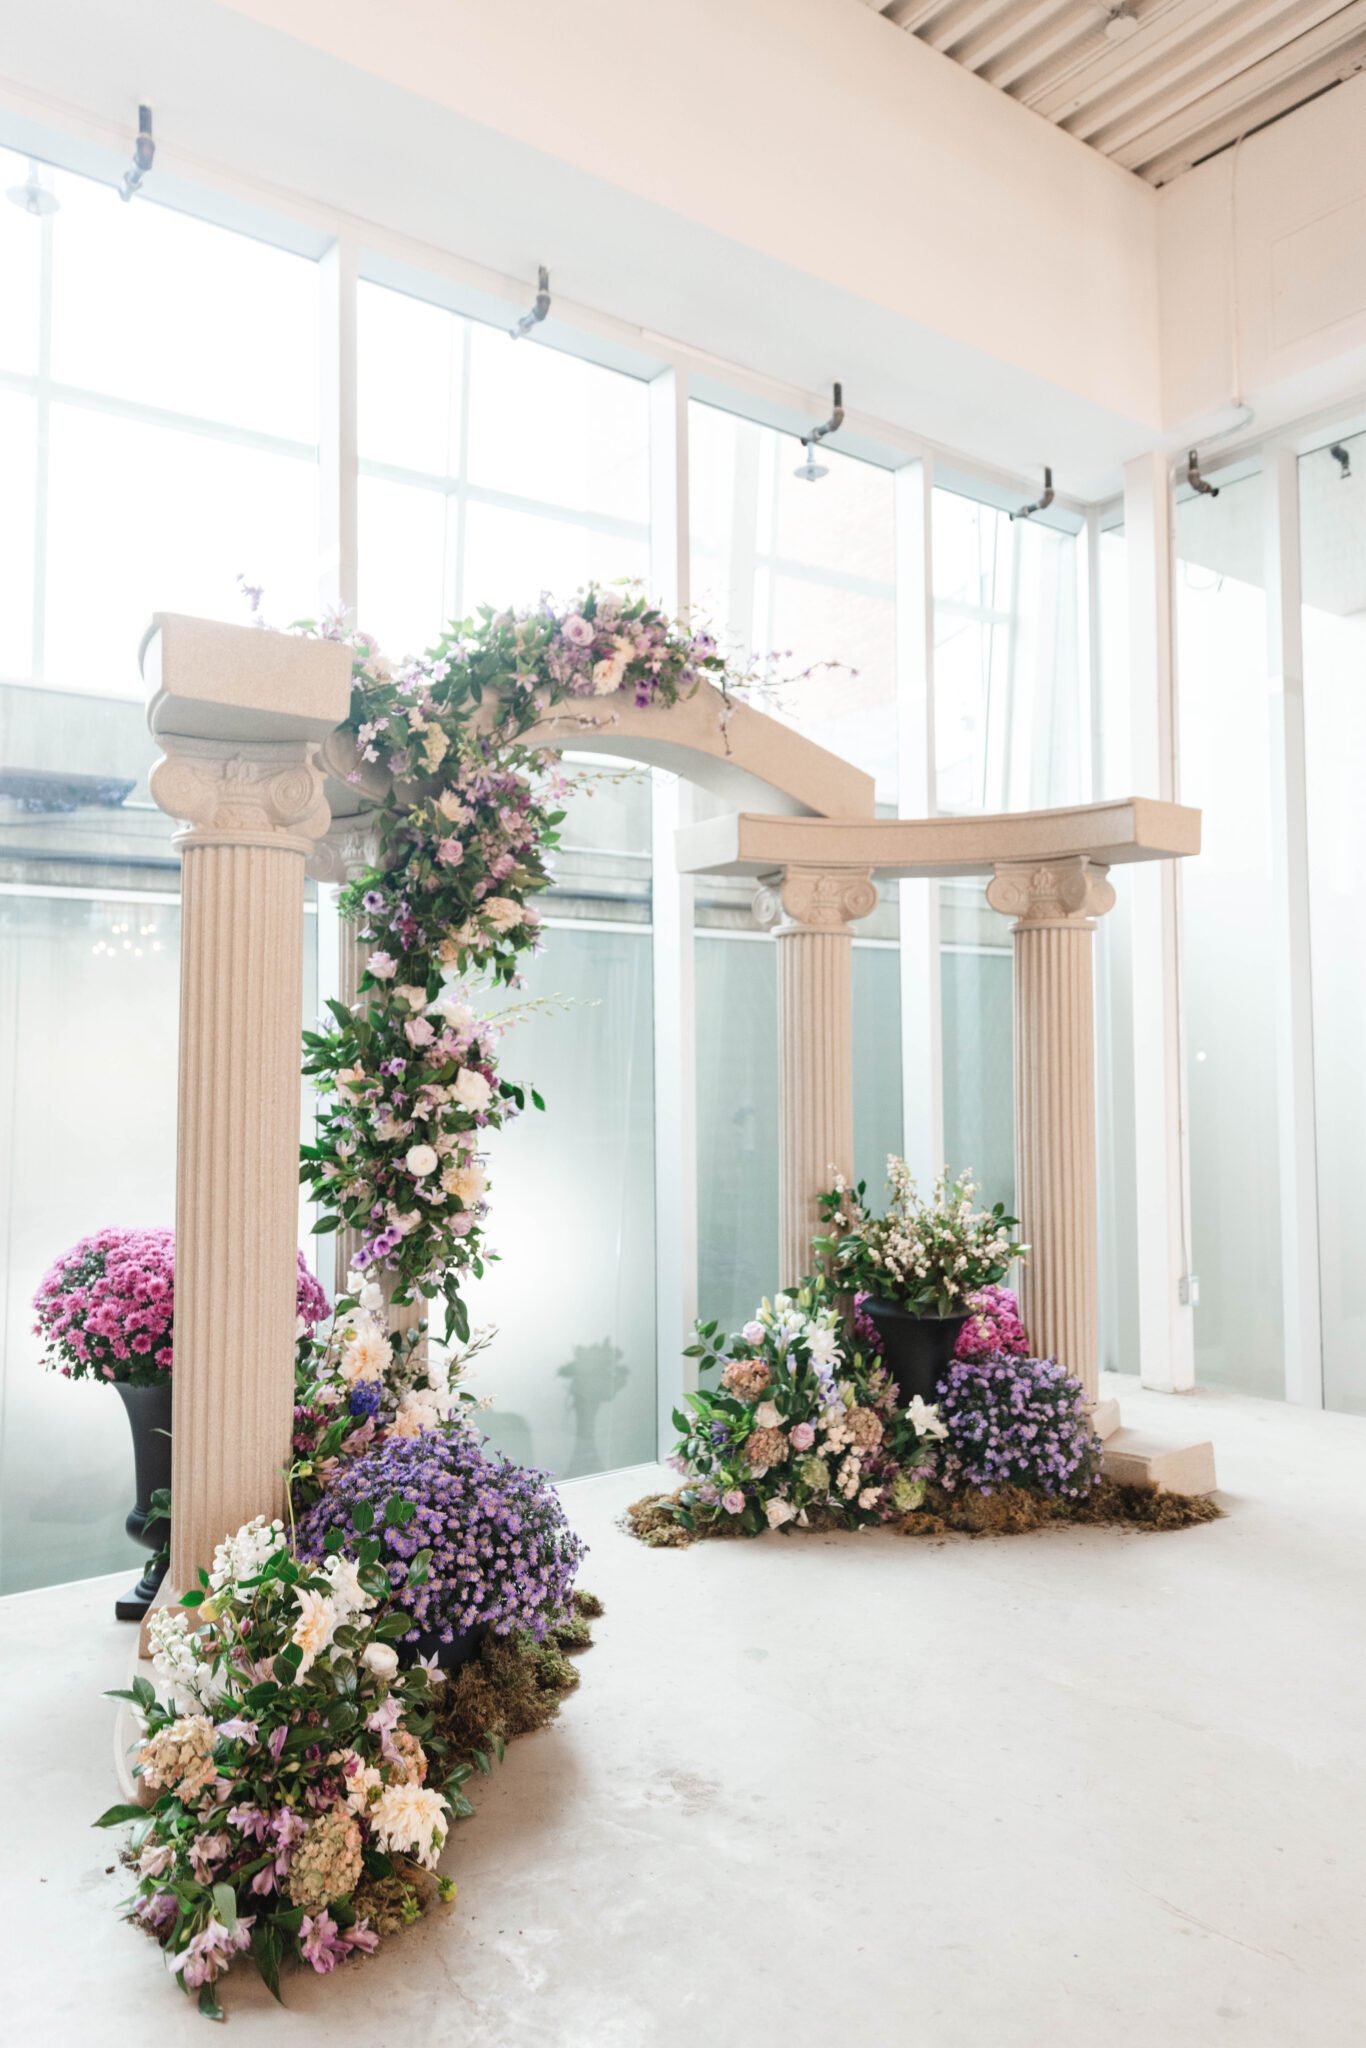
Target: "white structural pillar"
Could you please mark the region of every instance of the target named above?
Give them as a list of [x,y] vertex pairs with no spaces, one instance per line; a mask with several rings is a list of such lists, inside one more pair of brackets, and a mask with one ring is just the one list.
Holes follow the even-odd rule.
[[1014,1064],[1017,1197],[1023,1240],[1031,1248],[1023,1269],[1022,1312],[1036,1354],[1055,1357],[1081,1381],[1094,1408],[1098,1391],[1096,1168],[1092,935],[1095,919],[1113,906],[1116,897],[1106,867],[1082,857],[1042,863],[998,863],[987,889],[988,902],[1014,920]]
[[782,1286],[794,1285],[812,1266],[811,1239],[818,1227],[817,1195],[831,1183],[832,1169],[853,1176],[852,921],[871,913],[877,893],[869,870],[790,866],[778,875],[765,878],[754,898],[756,920],[774,928],[777,950],[779,1086],[779,1275]]
[[293,1405],[304,865],[330,823],[316,745],[348,712],[351,657],[341,645],[159,614],[143,648],[149,723],[164,755],[150,778],[153,797],[180,825],[174,839],[183,856],[176,1227],[175,1363],[169,1600],[191,1585],[222,1537],[255,1515],[281,1511]]

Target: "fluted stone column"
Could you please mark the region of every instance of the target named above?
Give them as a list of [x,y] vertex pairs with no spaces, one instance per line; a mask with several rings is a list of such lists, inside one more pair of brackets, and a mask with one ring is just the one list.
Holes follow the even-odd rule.
[[168,616],[159,620],[143,654],[152,694],[148,717],[164,755],[150,777],[153,798],[181,824],[174,841],[182,853],[181,974],[176,1219],[176,1279],[171,1561],[165,1597],[190,1587],[222,1537],[255,1514],[281,1511],[292,1421],[298,1195],[297,1168],[305,862],[330,822],[315,743],[347,710],[350,662],[345,648]]
[[1035,1354],[1057,1357],[1082,1383],[1093,1406],[1098,1388],[1095,1113],[1092,936],[1095,919],[1113,906],[1115,895],[1105,867],[1078,856],[1048,863],[998,863],[986,899],[997,910],[1013,916],[1016,1204],[1030,1253],[1023,1270],[1022,1314]]
[[853,1175],[852,921],[868,915],[876,904],[876,890],[867,869],[790,866],[779,875],[766,878],[755,895],[755,919],[774,929],[777,952],[779,1059],[779,1275],[782,1286],[793,1285],[812,1265],[810,1242],[819,1225],[816,1197],[831,1183],[832,1169]]

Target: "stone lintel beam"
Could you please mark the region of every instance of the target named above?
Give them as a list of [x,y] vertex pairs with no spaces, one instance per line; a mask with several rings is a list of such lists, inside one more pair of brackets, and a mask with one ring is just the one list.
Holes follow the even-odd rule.
[[993,873],[1000,864],[1085,859],[1103,867],[1197,854],[1200,847],[1200,811],[1161,800],[1133,797],[1101,803],[1042,811],[908,820],[858,817],[790,817],[744,812],[692,824],[678,833],[679,866],[687,873],[761,874],[779,867],[849,865],[892,879]]

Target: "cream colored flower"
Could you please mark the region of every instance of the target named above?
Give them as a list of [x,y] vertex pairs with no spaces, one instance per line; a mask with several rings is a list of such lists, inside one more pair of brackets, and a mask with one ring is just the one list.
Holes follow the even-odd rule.
[[481,914],[500,932],[510,930],[524,921],[523,907],[512,899],[500,896],[489,896],[481,907]]
[[485,1110],[491,1098],[492,1090],[487,1078],[477,1070],[466,1068],[458,1073],[452,1087],[452,1098],[465,1110],[476,1114]]
[[392,992],[396,998],[400,998],[414,1011],[422,1010],[426,1003],[426,990],[424,986],[404,984],[395,986]]
[[467,822],[472,815],[454,790],[445,790],[437,799],[437,806],[445,818],[452,823],[459,824]]
[[389,1340],[374,1323],[357,1328],[355,1336],[346,1343],[341,1354],[340,1370],[343,1378],[352,1386],[359,1380],[381,1380],[390,1363],[392,1354]]
[[449,740],[444,730],[439,726],[434,725],[427,728],[424,741],[424,765],[429,773],[433,773],[439,768],[449,749]]
[[295,1597],[301,1611],[290,1641],[304,1652],[297,1674],[304,1677],[318,1656],[329,1646],[339,1620],[334,1601],[311,1588],[295,1587]]
[[368,1812],[373,1836],[381,1847],[392,1853],[409,1855],[427,1868],[435,1868],[445,1841],[448,1827],[447,1802],[440,1794],[421,1786],[405,1783],[389,1785]]
[[432,1173],[438,1165],[438,1155],[432,1145],[420,1144],[410,1148],[406,1154],[405,1163],[409,1172],[415,1177],[420,1178]]
[[487,1188],[487,1180],[483,1170],[475,1163],[457,1163],[448,1166],[442,1176],[442,1186],[447,1194],[456,1197],[462,1208],[471,1209],[481,1199]]
[[380,1679],[390,1680],[397,1674],[399,1661],[397,1653],[391,1644],[377,1640],[368,1644],[361,1657],[362,1664]]

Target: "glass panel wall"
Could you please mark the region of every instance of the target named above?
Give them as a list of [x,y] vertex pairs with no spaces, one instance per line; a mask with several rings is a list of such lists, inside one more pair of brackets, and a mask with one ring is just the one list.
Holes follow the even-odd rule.
[[[122,1524],[131,1500],[131,1461],[125,1413],[109,1389],[44,1373],[32,1329],[31,1295],[46,1266],[79,1237],[108,1224],[159,1225],[173,1221],[179,874],[169,823],[146,791],[154,750],[146,730],[137,646],[154,608],[246,621],[238,574],[264,586],[270,616],[285,619],[317,610],[317,279],[313,263],[170,211],[149,195],[126,207],[110,189],[58,171],[49,178],[58,210],[39,217],[0,207],[0,541],[5,599],[0,609],[0,1208],[5,1234],[0,1411],[0,1591],[143,1565]],[[306,1019],[316,1012],[315,918],[308,917]],[[24,183],[27,162],[0,151],[0,187]]]
[[1366,1143],[1366,1072],[1361,1055],[1361,1020],[1366,1014],[1366,957],[1358,938],[1363,887],[1366,883],[1366,810],[1361,799],[1361,764],[1366,758],[1366,434],[1318,449],[1300,459],[1306,772],[1308,798],[1313,1017],[1324,1396],[1328,1407],[1366,1414],[1366,1307],[1360,1250],[1366,1218],[1361,1161]]
[[[538,1088],[548,1104],[490,1142],[493,1264],[470,1298],[474,1320],[499,1332],[471,1383],[495,1399],[484,1426],[509,1454],[567,1477],[643,1461],[655,1456],[654,1136],[650,778],[618,762],[569,757],[574,780],[553,889],[545,899],[544,946],[530,964],[502,1055],[503,1072]],[[644,578],[648,557],[649,457],[647,392],[643,383],[366,282],[359,296],[360,621],[393,656],[431,644],[444,624],[484,605],[533,604],[544,591],[563,602],[586,580]]]
[[359,288],[359,617],[389,653],[397,655],[426,646],[449,619],[470,615],[481,605],[532,604],[544,592],[565,600],[586,580],[644,579],[648,564],[649,459],[647,387],[641,382],[365,281]]
[[1180,796],[1203,812],[1201,855],[1181,869],[1184,992],[1191,1183],[1190,1268],[1199,1278],[1194,1344],[1198,1379],[1273,1397],[1284,1392],[1276,1094],[1275,954],[1267,939],[1272,912],[1271,767],[1267,697],[1261,478],[1254,476],[1178,504],[1176,514],[1176,606]]
[[[935,760],[937,808],[942,815],[1028,809],[1086,800],[1090,787],[1089,718],[1078,647],[1078,538],[938,488],[933,494]],[[1009,921],[986,905],[985,881],[965,877],[939,885],[945,1160],[952,1173],[970,1171],[986,1199],[1013,1205],[1012,950]]]
[[[823,446],[815,459],[824,473],[813,482],[797,473],[805,461],[799,439],[696,401],[689,408],[692,595],[694,615],[744,662],[756,656],[768,674],[754,698],[761,708],[873,776],[879,814],[895,813],[897,767],[893,481],[891,473]],[[754,925],[751,885],[712,878],[698,882],[695,943],[699,1217],[699,1297],[702,1313],[738,1328],[763,1296],[798,1277],[777,1272],[777,991],[773,940]],[[884,1185],[887,1155],[903,1145],[897,888],[887,885],[872,916],[858,925],[854,946],[855,1170],[876,1194]],[[720,808],[698,793],[698,812]]]

